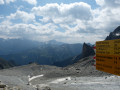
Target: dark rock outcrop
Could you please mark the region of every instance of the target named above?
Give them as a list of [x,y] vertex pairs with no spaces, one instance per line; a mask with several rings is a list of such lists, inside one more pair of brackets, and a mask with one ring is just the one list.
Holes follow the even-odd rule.
[[107,36],[105,40],[111,40],[116,39],[120,39],[120,26],[119,26],[112,32],[110,32],[109,36]]
[[0,59],[0,69],[4,69],[9,68],[15,66],[13,64],[1,58]]
[[87,57],[95,54],[93,47],[91,47],[91,46],[86,44],[85,42],[83,45],[83,47],[82,54],[80,55],[82,55],[81,58]]
[[95,54],[93,47],[85,43],[83,45],[82,53],[81,54],[77,56],[73,59],[74,63],[81,59]]

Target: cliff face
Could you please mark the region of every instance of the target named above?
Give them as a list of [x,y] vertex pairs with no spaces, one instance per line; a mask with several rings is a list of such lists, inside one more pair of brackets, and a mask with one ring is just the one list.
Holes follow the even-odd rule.
[[90,56],[95,54],[93,47],[91,47],[91,46],[86,44],[85,42],[83,45],[82,56],[82,58]]
[[120,39],[120,26],[118,26],[114,31],[109,34],[109,36],[107,36],[105,40],[111,40],[116,39]]
[[76,62],[81,59],[95,54],[93,47],[85,43],[83,44],[82,53],[79,55],[75,57],[77,58],[74,58],[74,62]]

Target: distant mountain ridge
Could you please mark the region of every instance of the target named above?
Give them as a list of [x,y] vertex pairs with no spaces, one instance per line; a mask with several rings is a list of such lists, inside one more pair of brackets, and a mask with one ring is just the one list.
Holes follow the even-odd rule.
[[55,41],[57,40],[52,40],[44,42],[39,42],[30,40],[18,39],[4,39],[0,38],[0,57],[4,58],[6,60],[10,61],[14,64],[18,65],[22,65],[27,64],[31,62],[36,62],[43,65],[46,64],[44,65],[49,65],[53,64],[53,62],[57,61],[61,61],[70,57],[80,54],[82,49],[82,44],[68,44],[61,42]]
[[0,57],[1,57],[7,60],[11,60],[15,62],[17,65],[21,65],[28,64],[30,62],[36,62],[43,65],[51,65],[55,62],[57,61],[61,61],[70,57],[72,57],[81,53],[82,49],[82,44],[64,44],[60,45],[56,44],[49,44],[51,45],[45,44],[47,45],[42,45],[38,47],[27,50],[26,51],[14,54],[2,55],[0,55]]
[[55,45],[61,45],[66,43],[55,41],[57,40],[51,40],[49,41],[43,42],[44,44]]
[[0,38],[0,55],[14,54],[22,52],[28,50],[32,48],[40,47],[46,45],[46,46],[49,45],[61,45],[65,43],[54,41],[56,40],[52,40],[45,42],[40,42],[31,40],[23,39],[4,39]]

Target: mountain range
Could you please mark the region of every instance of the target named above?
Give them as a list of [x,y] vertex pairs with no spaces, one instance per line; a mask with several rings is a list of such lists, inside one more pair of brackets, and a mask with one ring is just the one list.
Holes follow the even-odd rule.
[[[1,62],[5,61],[9,66],[13,65],[22,65],[30,63],[36,62],[43,65],[53,65],[63,67],[76,63],[81,60],[80,59],[91,56],[91,55],[93,56],[95,54],[93,49],[92,45],[84,43],[83,45],[81,44],[68,44],[60,42],[58,42],[54,40],[46,42],[40,42],[28,40],[14,39],[10,39],[4,40],[6,39],[0,39],[1,44],[0,45],[0,57],[5,58],[1,60],[0,61]],[[112,32],[110,32],[109,36],[107,36],[105,40],[120,39],[120,26],[119,26]],[[2,66],[0,63],[1,67],[2,69],[4,65]],[[3,60],[6,59],[7,61]]]
[[44,42],[40,42],[31,40],[23,39],[6,39],[0,38],[0,55],[17,54],[15,53],[23,52],[30,49],[39,47],[43,46],[54,45],[61,45],[65,43],[54,41],[56,40],[52,40]]
[[62,61],[70,57],[72,57],[81,53],[82,49],[82,44],[78,43],[79,44],[67,44],[60,42],[58,42],[54,40],[46,42],[40,42],[27,40],[15,39],[11,39],[7,40],[1,39],[1,44],[0,49],[2,54],[0,56],[1,57],[9,61],[15,61],[13,62],[17,64],[15,65],[24,65],[32,62],[36,62],[42,65],[53,65],[54,62],[58,61]]

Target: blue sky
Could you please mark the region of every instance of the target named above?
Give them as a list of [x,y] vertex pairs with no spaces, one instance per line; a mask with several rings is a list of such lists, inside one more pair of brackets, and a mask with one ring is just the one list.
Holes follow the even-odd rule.
[[120,12],[119,14],[120,6],[120,0],[0,0],[0,38],[6,38],[4,39],[11,38],[19,38],[35,40],[40,41],[56,40],[58,41],[70,43],[81,43],[85,42],[90,43],[95,43],[95,42],[100,40],[104,40],[106,36],[118,26],[120,25]]

